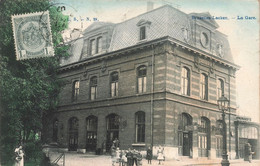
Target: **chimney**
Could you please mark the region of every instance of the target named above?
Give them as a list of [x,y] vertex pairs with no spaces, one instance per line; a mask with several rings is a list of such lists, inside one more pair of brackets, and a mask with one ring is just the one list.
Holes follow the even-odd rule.
[[153,11],[154,3],[150,1],[149,1],[147,3],[147,12],[151,11],[152,9]]

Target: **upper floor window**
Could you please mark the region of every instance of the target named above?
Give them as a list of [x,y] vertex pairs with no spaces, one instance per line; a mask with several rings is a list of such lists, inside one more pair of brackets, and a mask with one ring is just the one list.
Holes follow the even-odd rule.
[[90,98],[91,100],[95,100],[97,97],[97,77],[95,76],[91,78],[90,81]]
[[137,24],[137,25],[139,29],[139,40],[143,40],[147,38],[147,28],[148,30],[151,24],[151,22],[147,20],[141,19]]
[[146,28],[147,27],[143,26],[141,27],[140,28],[140,40],[142,40],[146,39]]
[[90,54],[92,55],[96,54],[96,43],[95,39],[91,40],[90,41]]
[[141,111],[140,111],[136,113],[135,112],[135,116],[136,132],[136,142],[145,142],[145,112]]
[[146,66],[142,66],[138,68],[137,71],[137,85],[138,93],[142,93],[146,92],[146,79],[147,71]]
[[118,72],[113,72],[110,77],[112,78],[110,78],[111,80],[111,84],[110,82],[111,86],[111,97],[118,96]]
[[208,78],[206,74],[201,74],[200,77],[200,98],[206,100],[208,99]]
[[100,38],[97,38],[97,53],[100,53],[102,50],[102,37],[98,37]]
[[80,83],[77,79],[77,81],[74,81],[73,86],[73,92],[72,97],[73,101],[76,101],[78,99],[79,91],[79,87]]
[[183,95],[190,95],[190,72],[188,68],[184,67],[182,68],[181,83],[181,91]]
[[222,79],[218,79],[217,82],[217,94],[218,100],[222,95],[223,94],[224,96],[224,81]]

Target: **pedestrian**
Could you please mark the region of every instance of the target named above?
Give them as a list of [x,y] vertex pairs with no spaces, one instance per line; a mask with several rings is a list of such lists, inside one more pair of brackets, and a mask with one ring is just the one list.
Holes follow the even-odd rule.
[[159,148],[157,152],[158,157],[157,158],[158,162],[159,160],[159,165],[162,163],[160,162],[164,160],[163,149],[160,145]]
[[16,156],[15,160],[16,160],[15,166],[24,166],[24,154],[25,156],[22,146],[19,146],[19,147],[15,149],[15,154]]
[[116,151],[114,145],[112,145],[111,148],[111,156],[112,162],[112,166],[115,166],[116,160]]
[[148,160],[148,164],[151,164],[151,162],[153,155],[152,157],[152,152],[151,147],[148,147],[146,155],[146,159]]
[[117,163],[119,163],[120,166],[120,152],[119,148],[116,148],[115,155],[116,164]]
[[113,142],[113,143],[116,148],[119,147],[120,142],[116,137],[114,141]]
[[254,152],[252,152],[252,148],[250,144],[251,143],[246,143],[245,146],[245,150],[244,161],[249,161],[251,164],[252,160],[252,154],[254,154]]
[[133,153],[133,159],[132,166],[134,166],[134,164],[137,166],[137,161],[138,153],[134,148]]
[[121,160],[122,166],[125,166],[127,162],[126,152],[124,151],[122,151],[122,155]]
[[133,155],[130,148],[129,148],[126,154],[127,162],[127,166],[132,166],[133,159]]
[[137,164],[138,166],[142,166],[142,155],[140,151],[138,151],[137,156]]

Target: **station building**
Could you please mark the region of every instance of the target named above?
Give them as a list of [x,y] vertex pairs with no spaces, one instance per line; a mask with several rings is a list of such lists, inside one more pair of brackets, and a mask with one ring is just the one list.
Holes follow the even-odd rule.
[[51,117],[44,135],[45,139],[51,142],[57,142],[60,149],[82,152],[95,151],[99,149],[104,149],[108,152],[114,139],[119,139],[121,149],[133,148],[144,151],[148,146],[152,146],[154,151],[161,145],[167,158],[176,158],[180,156],[219,158],[222,153],[222,122],[221,112],[218,108],[217,100],[223,93],[230,101],[229,109],[226,116],[227,128],[228,151],[233,159],[236,155],[236,139],[235,132],[236,110],[236,78],[235,74],[239,67],[234,63],[227,36],[217,30],[218,24],[213,19],[192,19],[192,16],[201,17],[211,17],[210,13],[193,13],[187,14],[169,5],[165,5],[120,23],[95,22],[82,32],[82,36],[70,42],[71,57],[62,60],[59,70],[59,78],[65,83],[60,95],[60,102],[58,108]]

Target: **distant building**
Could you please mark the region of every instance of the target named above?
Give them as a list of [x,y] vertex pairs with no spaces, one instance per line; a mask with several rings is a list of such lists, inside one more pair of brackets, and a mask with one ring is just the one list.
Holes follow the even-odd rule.
[[[52,117],[45,135],[49,142],[57,142],[60,148],[71,151],[95,151],[104,147],[108,152],[113,140],[118,138],[120,142],[120,148],[125,149],[130,147],[144,151],[149,146],[153,146],[153,150],[157,149],[159,145],[163,146],[166,157],[173,158],[180,156],[203,157],[216,158],[222,155],[222,128],[221,113],[218,109],[217,100],[223,93],[230,101],[230,111],[226,117],[228,131],[235,131],[236,111],[236,101],[235,72],[239,68],[233,61],[227,37],[217,30],[218,24],[212,19],[192,19],[192,16],[203,17],[211,17],[210,13],[195,13],[187,14],[170,6],[166,5],[117,24],[101,22],[96,22],[91,25],[83,32],[83,36],[71,42],[71,57],[62,60],[59,72],[59,78],[64,81],[65,85],[60,94],[60,102],[59,107]],[[233,159],[236,155],[236,140],[232,132],[228,132],[228,145]]]
[[252,152],[254,152],[253,156],[252,154],[253,159],[259,159],[260,157],[259,135],[260,137],[259,132],[260,127],[259,123],[251,122],[251,118],[239,116],[237,116],[235,122],[235,132],[234,134],[236,138],[236,158],[244,158],[245,156],[245,144],[249,142],[252,147]]

